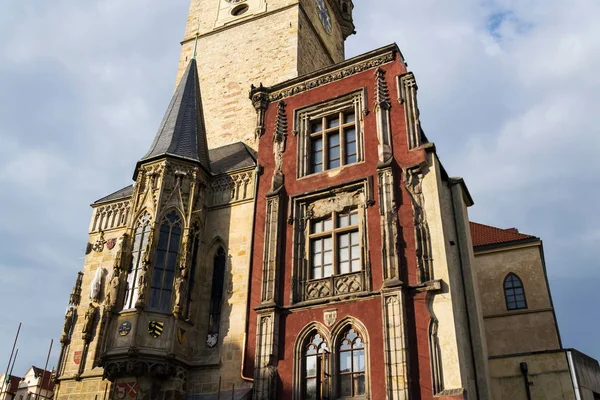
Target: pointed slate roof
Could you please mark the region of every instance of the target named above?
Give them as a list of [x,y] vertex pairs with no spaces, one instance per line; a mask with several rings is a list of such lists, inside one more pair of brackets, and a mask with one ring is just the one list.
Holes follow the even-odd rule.
[[189,64],[175,92],[148,153],[138,162],[138,166],[143,162],[165,156],[171,156],[197,162],[208,171],[210,171],[210,165],[199,81],[196,59],[192,59]]

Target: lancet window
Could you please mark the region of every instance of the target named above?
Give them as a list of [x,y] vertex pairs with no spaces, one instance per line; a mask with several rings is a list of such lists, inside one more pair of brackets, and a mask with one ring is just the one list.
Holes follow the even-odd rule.
[[144,259],[151,228],[151,218],[149,213],[145,213],[139,220],[136,226],[134,233],[131,263],[129,267],[125,297],[123,309],[133,309],[138,297],[138,287],[137,283],[142,267],[142,263]]
[[219,247],[214,258],[214,264],[210,306],[209,325],[208,334],[214,338],[218,338],[221,316],[223,297],[223,292],[226,264],[226,255],[223,248]]
[[173,284],[177,265],[182,233],[182,221],[180,215],[176,212],[170,212],[164,219],[161,224],[152,275],[149,300],[149,310],[167,313],[171,311],[171,307]]
[[330,352],[327,343],[319,333],[315,332],[309,339],[307,344],[304,349],[302,370],[303,374],[302,380],[303,384],[302,390],[304,395],[302,399],[311,400],[329,399],[330,375],[329,376],[330,365],[329,358]]
[[198,266],[198,260],[200,244],[200,233],[198,225],[194,225],[192,229],[191,236],[192,240],[191,249],[191,257],[189,279],[189,285],[187,303],[186,310],[188,317],[190,314],[190,309],[193,298],[192,297],[194,292],[195,286],[195,279]]
[[363,340],[357,331],[350,327],[346,332],[342,340],[338,349],[339,359],[338,369],[339,385],[339,395],[343,398],[349,398],[363,396],[366,394],[366,377],[365,348]]

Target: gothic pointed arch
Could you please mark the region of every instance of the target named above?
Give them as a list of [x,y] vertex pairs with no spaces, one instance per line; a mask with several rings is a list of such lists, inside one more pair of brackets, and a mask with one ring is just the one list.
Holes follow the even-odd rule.
[[212,273],[210,297],[208,321],[207,344],[211,348],[216,346],[219,341],[220,334],[221,318],[223,302],[225,281],[225,275],[227,268],[227,253],[223,240],[217,237],[212,242],[208,253],[209,257],[208,262],[212,263]]
[[334,398],[362,398],[369,395],[369,342],[367,329],[362,322],[355,318],[351,317],[346,317],[339,321],[334,327],[332,331],[332,351],[336,354],[332,359],[332,376],[333,374],[332,390]]
[[520,277],[515,273],[511,272],[505,277],[503,285],[506,304],[507,309],[510,310],[527,309],[527,304],[524,286],[522,281]]
[[139,281],[142,274],[144,262],[151,238],[152,222],[152,218],[150,214],[147,210],[142,210],[137,216],[133,234],[131,252],[131,262],[129,265],[124,299],[123,308],[125,310],[134,308],[139,296]]
[[294,346],[294,399],[313,399],[317,400],[330,398],[332,384],[331,367],[331,337],[326,327],[322,324],[315,321],[304,327],[297,336]]
[[156,248],[148,301],[148,309],[155,312],[170,313],[172,300],[173,285],[177,269],[184,225],[182,215],[177,209],[173,208],[166,211],[160,222],[158,237]]

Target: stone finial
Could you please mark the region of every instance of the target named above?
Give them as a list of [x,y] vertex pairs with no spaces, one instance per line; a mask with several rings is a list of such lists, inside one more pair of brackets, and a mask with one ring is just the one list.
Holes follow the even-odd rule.
[[385,77],[385,72],[382,68],[378,68],[375,72],[376,79],[375,88],[375,105],[381,107],[390,108],[391,104],[390,96],[388,86]]

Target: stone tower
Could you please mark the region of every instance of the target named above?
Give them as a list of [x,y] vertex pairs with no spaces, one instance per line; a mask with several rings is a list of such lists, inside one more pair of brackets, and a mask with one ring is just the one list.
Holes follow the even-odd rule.
[[352,0],[192,0],[183,42],[178,76],[179,80],[193,54],[196,36],[198,36],[198,66],[203,95],[209,146],[213,148],[241,140],[256,150],[256,113],[248,99],[250,84],[272,85],[285,80],[309,73],[344,60],[344,40],[355,31],[352,19]]

